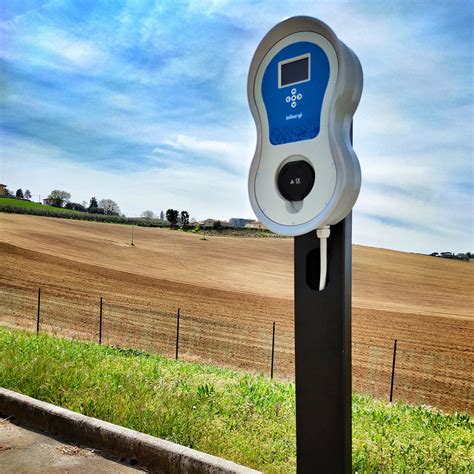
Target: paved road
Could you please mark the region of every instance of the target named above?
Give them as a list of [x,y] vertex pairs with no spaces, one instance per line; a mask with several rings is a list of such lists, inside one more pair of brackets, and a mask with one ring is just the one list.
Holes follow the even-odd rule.
[[76,473],[129,473],[144,472],[139,469],[103,457],[98,453],[66,443],[57,438],[50,437],[12,423],[7,420],[0,419],[0,473]]

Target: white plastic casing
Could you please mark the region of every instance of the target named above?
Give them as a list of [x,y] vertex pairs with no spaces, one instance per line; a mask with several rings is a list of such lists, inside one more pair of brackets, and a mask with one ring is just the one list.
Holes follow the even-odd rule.
[[[356,56],[345,44],[340,41],[329,27],[320,21],[309,17],[294,17],[279,23],[263,38],[254,55],[248,76],[248,100],[257,128],[257,144],[250,170],[248,186],[251,205],[258,219],[271,230],[277,233],[290,236],[301,235],[323,226],[336,224],[349,213],[356,201],[360,190],[361,178],[360,166],[351,144],[351,132],[352,118],[360,99],[363,79],[361,66]],[[269,121],[262,93],[262,80],[267,67],[275,56],[287,46],[299,42],[313,43],[323,50],[329,63],[329,76],[321,108],[319,134],[314,138],[274,145],[270,141]],[[303,201],[291,202],[283,198],[278,190],[277,179],[279,171],[287,162],[300,160],[307,161],[315,170],[315,182],[311,191]]]

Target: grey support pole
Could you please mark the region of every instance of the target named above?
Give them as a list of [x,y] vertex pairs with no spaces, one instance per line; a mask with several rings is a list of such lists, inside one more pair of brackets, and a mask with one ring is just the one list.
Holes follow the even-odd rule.
[[99,345],[102,344],[102,332],[103,314],[103,297],[100,297],[100,305],[99,324]]
[[297,470],[298,474],[333,473],[351,473],[351,269],[351,238],[352,218],[350,213],[343,221],[331,228],[331,236],[328,240],[328,284],[322,292],[318,291],[319,268],[319,241],[315,231],[295,238],[295,335],[296,381],[297,457]]
[[390,400],[389,398],[390,404],[393,400],[394,380],[395,372],[396,359],[397,345],[397,339],[395,339],[394,342],[393,352],[392,367],[391,376],[390,395]]
[[40,326],[40,313],[41,295],[41,288],[38,288],[37,310],[36,332],[37,336],[39,334]]
[[274,376],[274,366],[275,346],[275,340],[276,324],[277,323],[273,322],[272,337],[272,341],[271,360],[271,370],[270,375],[272,380]]
[[176,330],[176,338],[175,355],[175,359],[178,360],[179,354],[179,340],[180,320],[180,309],[179,307],[177,311]]

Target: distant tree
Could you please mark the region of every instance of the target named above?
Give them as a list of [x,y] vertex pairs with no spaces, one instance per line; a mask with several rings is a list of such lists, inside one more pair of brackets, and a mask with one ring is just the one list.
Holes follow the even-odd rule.
[[28,200],[30,200],[32,196],[30,190],[27,189],[24,194],[24,198]]
[[99,201],[99,208],[100,208],[104,209],[104,213],[107,215],[120,215],[120,209],[117,203],[114,201],[110,199],[103,199]]
[[56,199],[60,200],[64,203],[70,202],[69,201],[71,197],[71,194],[65,191],[59,190],[54,190],[49,194],[48,198],[51,199]]
[[20,188],[18,189],[17,190],[15,196],[20,199],[23,199],[24,197],[24,196],[23,192],[21,188]]
[[166,212],[166,218],[170,223],[173,227],[174,226],[176,225],[178,221],[178,217],[179,213],[178,210],[170,209],[169,208]]
[[186,211],[181,211],[180,218],[181,216],[181,225],[185,227],[189,225],[189,213]]
[[153,219],[155,217],[153,211],[150,210],[146,210],[142,212],[141,217],[145,218],[146,219]]
[[214,222],[214,229],[220,229],[222,228],[222,224],[220,220],[218,220]]
[[87,202],[83,200],[81,204],[82,204],[82,205],[86,210],[87,206]]
[[86,207],[81,204],[77,203],[69,202],[64,206],[67,209],[69,209],[82,212],[87,212],[87,211]]
[[7,188],[5,188],[5,192],[4,196],[7,197],[13,197],[13,195],[12,191],[11,191]]
[[92,209],[96,209],[98,208],[98,204],[97,200],[94,196],[92,197],[91,197],[88,209],[89,211],[90,213]]
[[162,210],[160,213],[160,220],[161,220],[163,221],[165,217],[164,215],[164,211]]

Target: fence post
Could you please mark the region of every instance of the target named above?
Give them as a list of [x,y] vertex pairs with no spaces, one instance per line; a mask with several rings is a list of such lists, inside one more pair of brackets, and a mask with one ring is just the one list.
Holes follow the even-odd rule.
[[396,360],[397,344],[397,339],[394,340],[393,352],[392,367],[391,376],[390,395],[390,403],[392,402],[393,398],[394,381],[395,369]]
[[102,342],[102,329],[103,311],[103,299],[104,298],[100,297],[100,309],[99,328],[99,346]]
[[274,371],[274,363],[275,345],[275,322],[273,322],[272,341],[271,363],[271,379],[273,379]]
[[41,294],[41,288],[38,288],[38,292],[37,311],[37,317],[36,328],[36,332],[37,336],[39,334],[40,324],[40,312]]
[[179,350],[179,337],[180,319],[180,310],[178,307],[177,313],[177,317],[176,336],[176,352],[175,359],[178,360]]

